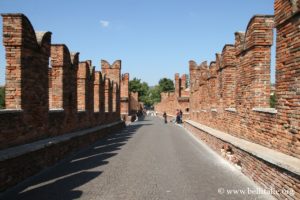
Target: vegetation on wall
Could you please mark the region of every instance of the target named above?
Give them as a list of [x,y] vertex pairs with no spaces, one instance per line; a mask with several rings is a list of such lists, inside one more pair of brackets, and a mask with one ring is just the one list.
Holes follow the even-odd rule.
[[275,94],[274,94],[270,96],[270,106],[271,108],[275,108],[277,102],[277,98]]
[[5,107],[5,87],[0,87],[0,109],[4,109]]

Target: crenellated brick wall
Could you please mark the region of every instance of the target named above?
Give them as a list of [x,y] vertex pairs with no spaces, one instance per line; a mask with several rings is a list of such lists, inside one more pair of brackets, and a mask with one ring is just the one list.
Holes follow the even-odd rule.
[[[278,100],[278,104],[276,109],[270,108],[270,60],[274,23],[273,16],[268,16],[256,15],[249,22],[246,33],[238,32],[235,33],[235,45],[225,45],[221,54],[217,54],[216,59],[216,63],[212,62],[208,68],[205,62],[198,67],[194,61],[190,61],[191,93],[190,99],[191,115],[191,120],[196,121],[239,137],[285,153],[292,156],[300,158],[300,143],[298,139],[299,129],[299,118],[297,118],[298,109],[297,104],[287,104],[288,101],[296,103],[297,95],[296,73],[293,73],[294,78],[289,78],[290,81],[287,88],[287,82],[282,80],[287,77],[291,77],[293,69],[282,69],[280,63],[282,59],[291,58],[285,55],[281,58],[280,51],[277,51],[277,60],[276,71],[277,75],[276,84],[276,93]],[[281,31],[277,29],[277,48],[281,49],[283,45],[281,42]],[[295,91],[294,95],[286,95],[288,90]],[[292,61],[292,66],[297,67]],[[286,85],[285,89],[282,85]],[[291,116],[289,120],[287,116]],[[283,75],[287,73],[290,75]]]
[[129,114],[130,109],[129,96],[129,75],[130,74],[126,73],[122,75],[121,82],[121,115],[124,116],[128,116]]
[[[111,68],[106,61],[102,61],[102,72],[95,71],[90,60],[79,62],[79,53],[71,53],[65,44],[51,44],[51,32],[35,32],[28,18],[22,14],[3,14],[3,42],[6,54],[6,109],[0,111],[0,183],[0,191],[39,171],[44,167],[62,158],[72,151],[92,142],[113,130],[121,128],[123,124],[120,120],[120,83],[121,61],[115,61]],[[38,163],[31,162],[19,164],[26,157],[27,159],[29,153],[33,155],[35,159],[41,159]],[[50,145],[54,142],[57,149],[64,149],[58,156],[57,151]],[[17,169],[23,172],[22,176],[15,176]],[[42,143],[52,139],[52,143],[47,143],[40,149]],[[49,157],[43,156],[45,151]],[[25,168],[12,167],[11,165]],[[33,150],[28,150],[32,146]]]
[[139,97],[138,92],[130,92],[130,101],[129,99],[130,105],[130,115],[135,115],[137,111],[138,111],[142,109],[142,106],[140,102],[139,101]]
[[[241,166],[244,173],[266,189],[272,187],[278,190],[290,188],[295,192],[292,196],[281,193],[274,195],[280,199],[300,199],[299,172],[292,171],[290,167],[299,162],[300,154],[300,77],[300,51],[299,46],[300,5],[299,1],[275,0],[275,16],[263,15],[255,15],[250,21],[245,32],[235,32],[235,44],[225,44],[221,54],[216,54],[216,63],[212,62],[208,68],[205,61],[199,67],[194,61],[190,61],[190,121],[186,123],[186,127],[207,143],[215,150],[228,160],[228,155],[224,153],[224,147],[229,145],[232,149],[230,153],[230,161]],[[223,135],[229,134],[239,140],[251,141],[254,145],[260,145],[259,148],[265,148],[265,154],[280,155],[276,164],[269,159],[257,159],[264,157],[263,153],[255,154],[242,150],[232,142],[213,136],[213,132],[221,131]],[[273,32],[276,27],[276,79],[275,94],[277,98],[276,108],[270,108],[270,94],[271,86],[270,79],[271,47],[273,43]],[[285,168],[281,165],[291,166]],[[201,126],[210,128],[200,128]],[[280,160],[282,156],[285,160]],[[195,121],[197,125],[193,125]]]
[[[121,61],[115,61],[112,68],[103,67],[104,75],[100,72],[96,72],[90,60],[79,62],[79,53],[71,53],[65,44],[51,44],[51,33],[47,32],[43,33],[35,32],[29,20],[22,14],[3,14],[3,38],[6,54],[6,59],[7,63],[6,70],[6,110],[1,111],[0,116],[0,149],[22,144],[43,138],[93,126],[114,121],[119,119],[120,111],[119,101],[120,91],[120,81],[119,76],[121,68]],[[10,116],[14,116],[14,124],[6,122],[11,119]],[[108,113],[104,113],[104,101],[106,104]],[[111,116],[105,119],[105,115]]]
[[278,111],[278,128],[279,134],[284,136],[285,143],[290,147],[289,150],[299,155],[300,153],[300,106],[299,102],[300,98],[300,46],[299,38],[300,34],[299,28],[300,24],[300,19],[299,15],[300,9],[300,1],[275,0],[275,25],[277,30],[276,61],[276,94],[278,99],[276,108]]
[[175,116],[176,114],[176,110],[182,110],[186,119],[189,114],[189,90],[186,86],[187,76],[188,75],[184,74],[180,77],[180,76],[177,72],[175,75],[175,91],[173,92],[162,92],[161,95],[161,102],[155,105],[155,110],[161,114],[165,111],[168,115]]
[[105,60],[101,60],[101,66],[102,72],[105,78],[109,79],[112,81],[110,91],[111,89],[110,94],[113,102],[110,106],[109,110],[120,113],[121,105],[120,106],[121,92],[121,68],[121,60],[117,60],[111,65],[106,61]]
[[219,91],[220,104],[221,108],[228,108],[235,107],[235,101],[236,93],[235,95],[236,83],[236,67],[235,50],[234,45],[233,45],[227,44],[229,45],[225,45],[223,49],[221,54],[218,54],[217,59],[216,57],[218,72],[218,79],[219,87],[218,91]]
[[[206,61],[199,65],[194,61],[189,61],[190,79],[190,87],[189,102],[190,114],[185,126],[198,137],[203,140],[221,155],[240,167],[243,173],[265,188],[286,189],[292,189],[295,193],[291,195],[281,193],[274,195],[280,199],[300,199],[300,167],[300,70],[300,0],[275,0],[275,16],[265,15],[256,15],[251,18],[245,32],[235,32],[235,44],[226,44],[220,54],[216,54],[216,59],[208,65]],[[161,95],[161,103],[155,107],[158,112],[166,111],[172,113],[179,107],[175,97],[180,95],[179,74],[175,75],[175,93],[165,93]],[[276,108],[270,108],[271,83],[270,79],[271,49],[275,28],[276,30],[276,78],[275,93],[277,100]],[[226,152],[229,147],[231,152]],[[243,142],[239,145],[237,141]]]

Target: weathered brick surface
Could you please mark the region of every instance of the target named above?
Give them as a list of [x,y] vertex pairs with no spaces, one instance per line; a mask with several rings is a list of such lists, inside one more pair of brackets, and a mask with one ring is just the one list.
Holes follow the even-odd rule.
[[129,114],[130,110],[130,106],[129,83],[129,74],[127,73],[122,75],[120,90],[121,90],[120,95],[121,93],[120,101],[121,111],[121,118],[126,120],[126,118]]
[[[79,63],[79,53],[70,53],[66,45],[62,44],[51,44],[51,32],[36,33],[26,16],[19,14],[4,14],[3,19],[3,38],[6,54],[7,65],[6,70],[6,95],[7,109],[0,112],[0,149],[12,148],[21,145],[47,138],[115,122],[120,120],[120,81],[119,76],[121,68],[121,61],[116,61],[110,69],[104,67],[105,75],[100,72],[96,72],[90,60]],[[18,157],[0,162],[0,190],[5,189],[34,174],[45,167],[55,163],[69,153],[83,146],[87,145],[111,131],[121,128],[120,124],[110,130],[106,130],[73,139],[60,144],[47,146],[43,149],[24,154]],[[49,67],[49,58],[51,62]]]
[[219,71],[218,74],[219,93],[220,99],[220,104],[223,109],[226,108],[235,107],[235,103],[236,75],[236,64],[235,53],[235,49],[233,45],[227,44],[229,45],[225,45],[222,51],[221,55],[218,55],[216,60],[217,62],[217,67]]
[[[35,32],[29,20],[22,14],[3,14],[3,42],[5,47],[7,68],[6,69],[6,109],[0,111],[0,149],[3,150],[43,139],[97,126],[112,123],[120,120],[120,79],[121,61],[116,61],[110,69],[104,67],[105,75],[100,72],[96,72],[90,60],[79,63],[79,53],[70,53],[66,45],[62,44],[51,44],[51,32]],[[10,161],[2,161],[1,164],[0,182],[5,184],[0,187],[6,187],[36,172],[47,165],[48,159],[52,159],[57,153],[53,147],[41,151],[47,151],[47,156],[38,152],[34,152],[30,155],[27,154]],[[6,179],[2,179],[4,174],[11,175],[12,170],[21,170],[14,166],[26,163],[22,161],[31,156],[37,156],[38,163],[36,163],[39,167],[28,168],[27,171],[22,171],[22,175],[18,176],[19,173]],[[71,140],[68,152],[80,146],[81,142]],[[66,153],[62,152],[57,158],[61,158]],[[88,144],[83,141],[82,144]],[[60,145],[57,149],[61,149]]]
[[116,105],[120,105],[121,119],[122,117],[123,121],[131,121],[132,117],[134,117],[137,111],[141,109],[142,107],[138,100],[138,93],[133,93],[129,91],[129,75],[130,74],[126,73],[121,76],[120,91],[120,95],[121,95],[119,100],[120,102],[121,103]]
[[94,112],[100,112],[101,108],[100,107],[101,103],[100,102],[100,94],[103,89],[102,87],[101,89],[102,76],[101,72],[95,72],[94,75]]
[[116,112],[117,108],[117,102],[118,104],[117,100],[117,95],[116,97],[117,93],[118,88],[117,87],[117,83],[113,82],[112,87],[112,111],[115,112]]
[[[6,55],[6,101],[6,109],[22,109],[22,113],[19,113],[22,120],[22,122],[16,122],[16,124],[24,125],[13,129],[9,128],[5,128],[12,122],[10,120],[6,119],[1,120],[0,141],[0,148],[6,147],[14,143],[19,143],[24,139],[33,140],[33,138],[38,138],[43,137],[43,133],[47,133],[48,125],[48,116],[44,113],[47,113],[49,108],[48,95],[48,88],[49,84],[48,77],[48,66],[50,53],[51,33],[49,32],[41,32],[35,33],[29,20],[23,14],[12,14],[14,15],[5,14],[3,17],[3,43],[5,47]],[[21,131],[16,133],[16,129]]]
[[141,104],[138,99],[139,98],[138,93],[139,92],[130,92],[130,101],[129,99],[130,105],[130,115],[135,115],[137,111],[141,110],[142,106],[141,108]]
[[[290,113],[292,109],[281,110],[279,104],[277,107],[278,114],[271,112],[260,112],[252,110],[258,108],[268,108],[270,95],[270,49],[272,42],[273,17],[257,15],[252,18],[249,23],[245,34],[240,32],[235,33],[235,45],[225,45],[221,54],[216,55],[216,63],[212,62],[208,68],[205,62],[199,66],[193,61],[190,62],[191,91],[190,101],[191,115],[191,119],[220,130],[228,132],[231,134],[268,147],[296,157],[300,157],[299,141],[296,139],[299,134],[291,134],[292,131],[297,132],[297,128],[290,128],[290,124],[299,124],[299,120],[297,117],[283,123],[281,116],[286,112]],[[284,98],[280,97],[279,86],[281,84],[282,76],[276,80],[276,92],[279,102],[283,102]],[[283,88],[281,94],[286,94],[286,89]],[[281,57],[277,56],[277,63]],[[290,96],[285,95],[286,98],[291,99]],[[295,107],[290,107],[296,110],[297,106]],[[291,71],[284,70],[288,73]],[[280,32],[277,31],[279,37]],[[289,85],[295,85],[295,83]]]
[[[101,60],[101,67],[103,75],[111,81],[112,81],[110,88],[110,94],[112,101],[109,107],[108,105],[108,108],[114,112],[116,112],[120,113],[121,106],[119,105],[120,103],[121,95],[120,93],[122,89],[121,88],[121,64],[121,60],[117,60],[111,65],[106,61],[105,60]],[[111,105],[111,109],[110,107]]]
[[84,111],[87,109],[88,99],[88,94],[87,96],[88,90],[88,84],[90,72],[89,66],[88,62],[80,62],[78,67],[77,76],[77,94],[78,110],[83,111]]
[[[235,136],[300,159],[300,101],[300,44],[299,40],[300,36],[300,0],[275,0],[275,16],[261,15],[256,15],[249,21],[246,32],[235,32],[235,44],[225,44],[221,54],[216,54],[216,61],[207,66],[207,62],[203,62],[199,65],[193,61],[189,61],[190,79],[190,119],[210,127],[217,129]],[[299,176],[283,170],[236,148],[231,147],[236,153],[237,159],[242,161],[244,173],[264,187],[274,187],[280,189],[289,187],[294,189],[296,193],[294,197],[286,197],[281,193],[278,199],[300,199]],[[271,47],[273,39],[273,31],[276,27],[276,80],[275,93],[277,97],[277,103],[275,108],[269,108],[270,92],[271,88],[270,79],[270,63]],[[178,84],[175,94],[162,94],[161,106],[156,107],[157,111],[165,110],[173,111],[178,107],[175,97],[178,92]],[[222,146],[227,144],[194,128],[190,128],[194,132],[199,132],[200,137],[219,152]]]
[[31,152],[25,154],[5,161],[0,161],[0,191],[4,190],[18,183],[26,178],[35,174],[46,167],[52,165],[56,163],[60,160],[64,158],[69,154],[94,142],[98,140],[108,134],[120,130],[123,126],[122,122],[116,125],[108,128],[105,128],[100,131],[95,131],[83,136],[76,137],[70,140],[65,141],[58,144],[49,144],[44,148]]
[[101,60],[101,66],[102,72],[105,77],[110,79],[110,80],[115,82],[119,85],[120,85],[121,77],[121,60],[117,60],[111,65],[106,61],[105,60]]
[[275,0],[275,23],[277,31],[277,43],[276,50],[277,54],[276,65],[276,94],[278,98],[277,106],[278,112],[278,132],[285,137],[290,150],[299,155],[300,153],[300,103],[299,105],[300,94],[300,44],[299,40],[300,34],[299,28],[300,24],[300,19],[299,15],[300,9],[300,1]]
[[105,105],[105,113],[110,112],[110,100],[109,100],[111,92],[111,84],[109,79],[105,79],[104,93]]

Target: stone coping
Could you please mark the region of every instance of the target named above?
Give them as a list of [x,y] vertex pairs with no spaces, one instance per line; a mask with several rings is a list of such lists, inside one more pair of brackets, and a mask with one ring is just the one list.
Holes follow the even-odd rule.
[[0,109],[0,114],[9,113],[20,113],[24,111],[21,109]]
[[129,99],[129,97],[122,97],[121,96],[120,101],[128,101]]
[[239,138],[218,130],[209,127],[191,120],[185,120],[185,122],[191,125],[196,128],[201,130],[215,137],[231,144],[238,148],[243,150],[261,159],[274,165],[284,169],[298,175],[300,175],[300,159],[295,157],[290,156],[272,149],[263,146],[243,139]]
[[103,129],[111,127],[124,122],[120,121],[117,121],[106,125],[102,125],[92,128],[82,130],[58,136],[40,140],[38,141],[18,146],[5,149],[0,151],[0,162],[5,160],[14,158],[28,153],[42,149],[46,147],[66,141],[70,140],[70,139],[89,134],[90,133],[102,130]]
[[274,108],[264,108],[256,107],[252,109],[252,111],[261,112],[273,114],[277,114],[277,110]]
[[58,108],[56,109],[50,109],[49,112],[52,113],[64,112],[64,109],[60,109]]
[[230,107],[229,108],[225,108],[225,111],[232,112],[237,112],[236,108]]

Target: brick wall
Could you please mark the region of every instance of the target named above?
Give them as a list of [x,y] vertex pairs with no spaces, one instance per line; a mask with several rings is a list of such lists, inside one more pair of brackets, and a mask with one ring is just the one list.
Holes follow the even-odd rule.
[[[120,79],[121,61],[117,61],[111,66],[107,67],[107,62],[102,63],[103,72],[96,72],[90,60],[79,62],[79,53],[71,53],[65,44],[51,44],[51,32],[35,32],[30,22],[24,14],[3,14],[3,38],[6,55],[6,106],[6,110],[0,111],[0,149],[3,149],[35,141],[40,139],[63,134],[73,131],[113,122],[120,119]],[[107,109],[105,114],[105,105]]]
[[229,45],[225,45],[223,49],[221,54],[218,54],[216,61],[217,61],[217,67],[219,71],[218,74],[219,94],[221,106],[224,110],[224,108],[228,108],[235,107],[235,103],[236,75],[236,64],[235,53],[235,49],[233,45],[227,44]]
[[132,115],[137,114],[135,113],[141,109],[141,104],[139,102],[138,97],[139,99],[138,92],[130,92],[130,101],[129,99],[130,105],[130,115]]
[[120,95],[121,93],[120,102],[120,106],[121,117],[123,120],[124,121],[130,121],[130,113],[131,108],[130,105],[130,100],[129,85],[129,73],[126,73],[122,75],[121,80],[121,86],[120,91],[121,89]]
[[[220,54],[216,53],[216,60],[211,62],[208,67],[206,60],[199,65],[194,61],[189,61],[190,79],[190,92],[189,96],[190,120],[231,135],[260,145],[271,151],[279,152],[296,162],[300,157],[300,68],[300,44],[299,39],[300,33],[299,29],[300,23],[300,1],[286,0],[275,0],[275,16],[265,15],[256,15],[251,18],[245,32],[235,32],[235,44],[226,44]],[[264,188],[274,188],[279,191],[283,189],[292,189],[296,192],[292,197],[283,193],[274,195],[280,199],[300,199],[299,174],[260,158],[233,145],[230,147],[234,155],[229,157],[222,153],[222,148],[228,146],[226,142],[198,128],[186,123],[186,127],[194,133],[216,151],[235,164],[238,160],[242,166],[242,172]],[[166,111],[172,114],[179,106],[176,100],[176,95],[180,94],[179,87],[179,74],[175,78],[175,93],[161,93],[162,101],[155,107],[158,112]],[[277,97],[277,103],[275,108],[270,108],[270,102],[271,85],[270,81],[271,47],[273,43],[273,32],[276,28],[276,80],[275,93]]]
[[181,76],[177,73],[175,75],[175,91],[173,92],[162,92],[161,95],[161,102],[155,105],[155,110],[160,113],[166,112],[169,115],[176,115],[176,111],[177,109],[182,110],[182,111],[185,115],[183,116],[187,117],[189,112],[189,90],[186,86],[187,77],[185,74]]
[[119,85],[120,85],[121,77],[121,60],[117,60],[111,65],[105,60],[101,60],[101,67],[103,75],[110,79],[110,80],[115,82]]
[[121,74],[121,60],[117,60],[111,65],[106,61],[105,60],[101,60],[101,66],[102,72],[104,76],[112,81],[111,89],[110,93],[112,101],[110,106],[111,106],[111,111],[120,113],[121,106],[120,103],[121,95],[120,93],[122,89],[121,88],[121,83],[122,79]]
[[[300,198],[299,176],[296,175],[287,170],[277,167],[267,162],[252,155],[252,154],[242,150],[220,139],[206,133],[188,124],[185,124],[185,127],[190,131],[198,138],[208,144],[214,151],[234,165],[241,169],[242,173],[243,173],[261,186],[268,191],[272,191],[274,196],[278,199],[295,199],[295,200]],[[280,192],[285,190],[294,192]]]
[[[48,116],[44,114],[47,113],[49,108],[48,95],[49,95],[48,90],[49,83],[48,78],[48,61],[50,54],[51,32],[39,32],[35,33],[29,21],[24,15],[18,14],[11,15],[7,14],[3,16],[3,43],[5,47],[6,55],[6,100],[6,108],[14,110],[22,111],[17,113],[21,115],[16,118],[23,119],[15,124],[10,122],[10,120],[3,115],[1,115],[0,126],[2,129],[0,139],[2,148],[9,146],[14,143],[19,143],[25,139],[31,139],[37,137],[41,137],[42,133],[47,133],[48,125]],[[19,132],[15,130],[19,128]],[[19,127],[15,125],[20,125]]]
[[[270,90],[270,58],[274,24],[274,20],[273,16],[256,15],[249,22],[245,33],[241,32],[235,32],[235,45],[225,45],[221,54],[217,54],[216,58],[216,62],[212,62],[208,68],[205,62],[199,66],[193,61],[190,62],[191,91],[190,99],[191,115],[191,119],[211,127],[224,131],[241,138],[251,141],[296,157],[300,158],[299,121],[299,104],[298,106],[299,96],[297,90],[299,84],[297,71],[299,54],[297,51],[297,42],[292,37],[298,37],[298,19],[294,14],[291,22],[277,25],[277,30],[276,93],[278,100],[278,104],[275,109],[269,108]],[[289,28],[282,28],[287,25]],[[295,41],[294,44],[290,41]]]
[[299,40],[299,33],[300,19],[299,15],[300,7],[300,1],[275,0],[275,25],[277,30],[276,63],[276,88],[275,88],[278,101],[276,108],[278,111],[278,122],[277,120],[279,134],[284,136],[285,145],[289,145],[289,151],[293,152],[299,156],[300,152],[300,136],[299,132],[300,128],[300,106],[299,102],[300,96],[300,53],[299,49],[300,45]]
[[[300,85],[299,72],[299,32],[300,19],[299,14],[299,1],[275,0],[275,18],[272,16],[256,15],[250,21],[245,32],[235,32],[235,44],[225,44],[221,54],[216,54],[217,82],[211,82],[211,76],[214,66],[210,65],[208,70],[205,62],[198,66],[194,61],[190,61],[191,92],[190,97],[191,119],[199,123],[252,142],[300,159],[300,140],[299,129],[300,125],[299,92]],[[265,188],[274,188],[278,190],[293,188],[295,194],[291,196],[282,193],[274,195],[280,199],[296,199],[300,198],[299,187],[299,175],[271,164],[252,155],[232,145],[231,149],[234,154],[233,160],[219,150],[229,145],[225,142],[198,129],[187,125],[190,130],[207,143],[216,151],[234,163],[237,159],[242,165],[243,173]],[[275,93],[277,97],[277,104],[275,109],[269,108],[270,88],[270,63],[271,47],[273,39],[273,31],[276,27],[276,80]],[[205,81],[206,76],[210,77]]]

